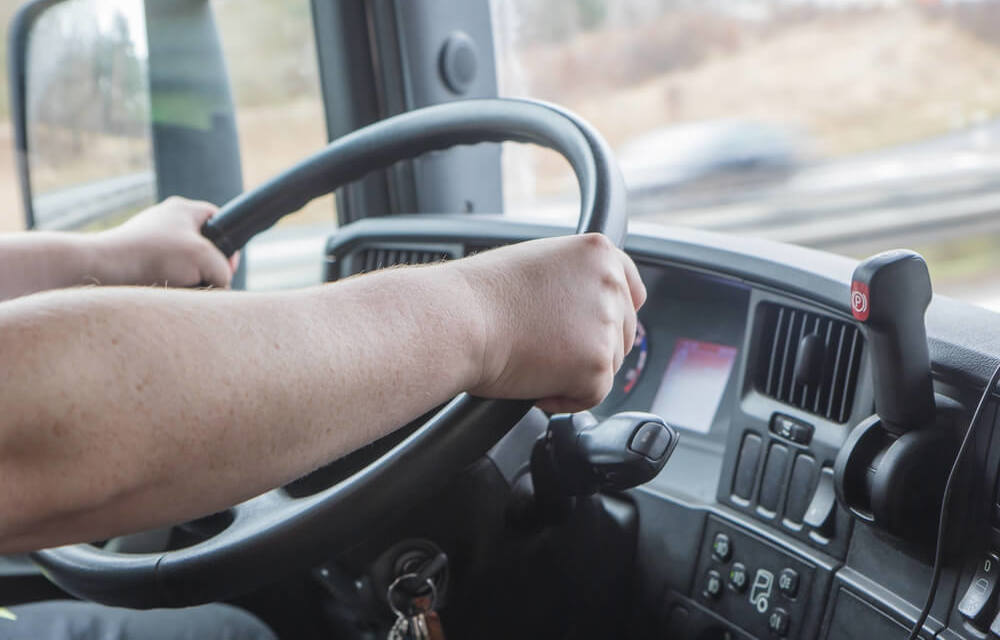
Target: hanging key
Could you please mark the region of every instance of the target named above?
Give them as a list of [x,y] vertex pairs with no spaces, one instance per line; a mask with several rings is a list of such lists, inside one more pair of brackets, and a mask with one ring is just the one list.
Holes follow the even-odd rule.
[[434,595],[433,591],[431,595],[420,596],[414,599],[414,606],[423,612],[421,616],[422,625],[426,632],[426,636],[427,640],[445,640],[442,623],[438,614],[434,608]]
[[[399,586],[405,582],[412,583],[418,576],[412,572],[396,578],[388,588],[387,599],[396,619],[388,634],[388,640],[444,640],[439,617],[433,609],[437,595],[435,583],[429,578],[424,581],[430,592],[423,596],[405,597]],[[399,599],[403,602],[402,607],[398,603]]]

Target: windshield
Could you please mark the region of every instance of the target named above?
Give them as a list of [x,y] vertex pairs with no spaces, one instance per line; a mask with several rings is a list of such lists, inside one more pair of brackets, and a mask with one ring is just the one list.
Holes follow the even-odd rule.
[[[630,218],[633,223],[686,226],[782,241],[858,257],[897,247],[914,248],[928,259],[937,292],[1000,310],[1000,86],[994,81],[1000,64],[1000,2],[943,0],[559,0],[493,0],[501,93],[510,96],[529,96],[562,103],[590,120],[616,149],[628,185]],[[509,144],[504,154],[506,208],[512,215],[557,218],[573,215],[576,195],[568,167],[550,152]]]

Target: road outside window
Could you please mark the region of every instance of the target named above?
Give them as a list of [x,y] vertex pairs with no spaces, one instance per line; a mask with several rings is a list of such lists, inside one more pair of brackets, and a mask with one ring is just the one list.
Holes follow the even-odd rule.
[[[1000,88],[994,80],[1000,61],[1000,2],[869,0],[721,0],[707,3],[670,0],[493,0],[502,94],[532,96],[565,104],[585,116],[606,135],[618,153],[630,191],[630,216],[634,223],[687,226],[784,241],[858,257],[891,248],[912,247],[927,256],[937,291],[1000,310]],[[559,217],[573,211],[573,185],[567,168],[551,154],[509,144],[505,154],[505,200],[514,215]]]
[[[253,188],[323,147],[327,140],[309,0],[210,0],[217,20],[235,101],[245,189]],[[297,213],[284,218],[275,228],[255,238],[246,249],[248,288],[257,290],[295,287],[318,283],[322,280],[322,259],[325,240],[335,227],[335,200],[331,195],[316,200]]]

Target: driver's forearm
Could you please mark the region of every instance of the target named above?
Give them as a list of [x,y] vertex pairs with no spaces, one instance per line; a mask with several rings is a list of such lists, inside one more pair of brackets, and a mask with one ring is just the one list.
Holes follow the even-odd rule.
[[0,234],[0,300],[10,299],[36,292],[85,284],[101,284],[106,270],[102,263],[104,256],[96,235],[58,232],[33,232],[27,233]]
[[272,294],[121,289],[53,292],[0,304],[0,553],[96,539],[193,518],[219,509],[279,485],[380,436],[471,386],[479,374],[482,345],[473,295],[457,270],[439,267],[392,270],[306,291]]

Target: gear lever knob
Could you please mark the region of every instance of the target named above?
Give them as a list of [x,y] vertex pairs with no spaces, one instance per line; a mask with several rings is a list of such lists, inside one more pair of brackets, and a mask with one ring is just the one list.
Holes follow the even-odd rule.
[[851,306],[854,317],[862,323],[872,355],[876,412],[886,430],[897,436],[935,421],[935,406],[924,317],[932,296],[932,287],[926,263],[918,253],[905,250],[895,250],[873,256],[860,263],[854,272],[851,290]]
[[588,412],[552,415],[545,434],[538,438],[531,453],[530,474],[514,488],[518,498],[507,512],[510,520],[518,526],[530,528],[565,522],[575,507],[577,498],[585,498],[603,490],[621,491],[649,481],[662,470],[676,447],[679,437],[675,429],[658,416],[640,412],[619,413],[600,421]]

